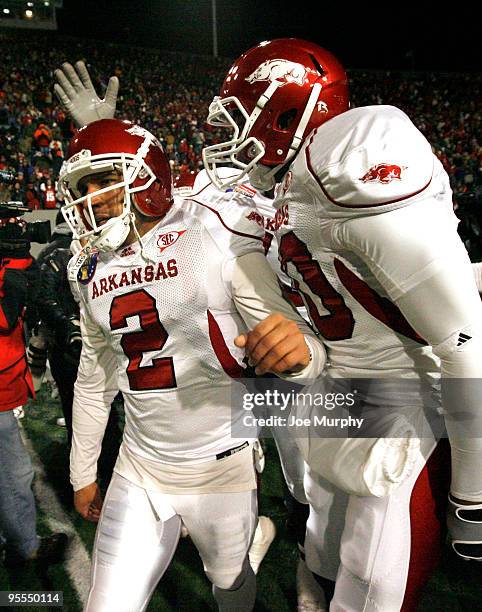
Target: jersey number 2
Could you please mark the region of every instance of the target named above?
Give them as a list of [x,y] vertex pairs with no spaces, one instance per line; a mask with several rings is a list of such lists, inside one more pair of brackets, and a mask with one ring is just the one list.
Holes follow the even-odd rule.
[[140,365],[145,352],[162,350],[168,338],[168,334],[160,321],[155,299],[145,290],[141,289],[133,292],[115,297],[112,302],[110,312],[110,325],[112,330],[117,330],[127,327],[127,318],[138,315],[142,331],[127,332],[122,336],[121,343],[122,348],[129,361],[127,372],[130,388],[137,391],[175,388],[176,382],[173,359],[169,357],[152,359],[152,365],[144,366]]

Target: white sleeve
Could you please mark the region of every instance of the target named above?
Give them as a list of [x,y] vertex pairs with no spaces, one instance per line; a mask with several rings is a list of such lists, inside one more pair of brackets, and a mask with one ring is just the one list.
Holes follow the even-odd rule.
[[411,324],[432,346],[434,353],[441,359],[441,372],[444,383],[442,387],[446,426],[451,445],[452,465],[451,493],[461,500],[480,502],[482,498],[482,338],[482,304],[475,285],[468,257],[465,265],[455,261],[450,269],[441,270],[399,299],[397,304]]
[[[344,227],[341,240],[361,257],[411,325],[433,348],[434,353],[440,358],[442,378],[453,379],[459,395],[455,401],[453,390],[443,397],[447,429],[452,448],[452,493],[461,499],[478,501],[482,495],[482,416],[480,386],[482,375],[482,306],[467,253],[449,218],[437,214],[437,209],[429,204],[417,209],[409,207],[381,215],[351,221]],[[469,432],[461,419],[472,424]]]
[[230,289],[236,308],[249,329],[253,328],[271,314],[275,312],[281,313],[288,319],[295,321],[302,332],[311,353],[311,361],[303,370],[294,374],[280,376],[287,380],[303,380],[317,378],[322,372],[326,362],[326,353],[323,345],[313,331],[292,306],[283,298],[276,276],[262,253],[253,252],[228,261],[224,267],[223,276]]
[[97,476],[97,461],[100,454],[102,441],[110,410],[111,404],[118,390],[117,383],[116,361],[111,349],[100,329],[92,322],[82,305],[80,322],[82,335],[82,349],[76,382],[74,388],[73,415],[73,434],[70,458],[70,476],[74,491],[78,490],[94,482]]
[[476,282],[477,287],[479,292],[482,293],[482,262],[478,262],[480,263],[476,263],[472,264],[472,269]]

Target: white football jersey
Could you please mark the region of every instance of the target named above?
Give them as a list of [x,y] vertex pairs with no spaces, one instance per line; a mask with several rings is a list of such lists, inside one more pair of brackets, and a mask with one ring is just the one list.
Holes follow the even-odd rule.
[[[327,347],[329,369],[332,375],[345,377],[406,376],[439,371],[439,362],[425,339],[410,324],[410,308],[403,313],[396,303],[443,267],[451,270],[453,264],[469,266],[468,257],[456,231],[457,220],[453,212],[449,180],[427,141],[402,111],[389,105],[353,109],[338,116],[313,131],[304,144],[276,192],[277,225],[280,256],[283,269],[292,279],[301,292],[314,327],[319,331]],[[431,344],[445,340],[454,330],[445,329],[442,319],[431,339]],[[435,319],[440,311],[440,304],[425,301],[422,308],[433,308]]]
[[244,351],[234,346],[234,338],[246,328],[235,308],[222,270],[229,260],[252,251],[262,251],[262,233],[256,223],[244,220],[242,212],[234,222],[237,229],[232,232],[219,216],[193,202],[176,203],[162,222],[143,237],[145,259],[137,242],[114,253],[99,253],[88,259],[78,270],[77,288],[81,298],[84,353],[81,360],[76,392],[81,394],[92,375],[93,350],[99,355],[97,367],[107,367],[110,360],[115,364],[114,380],[108,379],[98,393],[117,386],[124,395],[126,415],[124,441],[138,456],[167,462],[208,460],[237,444],[231,437],[230,390],[232,377],[242,372]]
[[[71,467],[72,482],[76,490],[95,480],[97,458],[110,404],[118,389],[123,393],[126,416],[123,445],[131,455],[155,462],[184,465],[213,461],[220,455],[246,441],[232,438],[231,431],[242,417],[239,410],[232,416],[232,379],[245,375],[244,350],[233,345],[235,337],[253,327],[272,312],[280,312],[295,321],[296,315],[282,298],[274,275],[264,257],[262,228],[254,221],[247,219],[245,209],[231,193],[232,202],[225,201],[221,211],[192,200],[178,200],[161,222],[142,237],[143,247],[137,242],[111,253],[80,254],[69,263],[69,276],[80,301],[83,345],[74,398],[74,434]],[[303,371],[286,376],[293,379],[318,376],[324,366],[325,350],[309,328],[300,322],[313,359]],[[245,265],[258,271],[253,283],[245,279]]]

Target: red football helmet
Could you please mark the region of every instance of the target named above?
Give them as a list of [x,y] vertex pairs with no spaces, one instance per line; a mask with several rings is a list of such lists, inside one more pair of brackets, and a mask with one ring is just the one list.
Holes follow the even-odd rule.
[[[88,238],[90,244],[100,250],[114,250],[120,247],[128,235],[132,218],[131,203],[146,217],[163,217],[172,205],[172,193],[171,176],[169,163],[160,143],[152,134],[143,128],[130,122],[113,119],[103,119],[80,128],[71,141],[67,159],[64,163],[60,172],[59,181],[67,202],[62,211],[76,239]],[[92,206],[92,199],[100,194],[120,187],[124,188],[124,207],[121,215],[110,219],[101,225],[97,225]],[[90,194],[82,196],[78,185],[81,178],[93,174],[117,170],[121,181]]]
[[225,79],[219,96],[215,97],[209,108],[208,124],[228,128],[234,133],[231,140],[207,147],[203,150],[203,161],[210,178],[220,188],[227,188],[232,182],[223,181],[217,171],[217,166],[226,163],[243,170],[243,175],[249,174],[250,182],[259,189],[268,190],[274,185],[274,177],[278,170],[292,158],[308,134],[316,127],[349,108],[347,76],[343,68],[333,55],[315,44],[300,39],[278,39],[264,42],[244,53],[232,66]]

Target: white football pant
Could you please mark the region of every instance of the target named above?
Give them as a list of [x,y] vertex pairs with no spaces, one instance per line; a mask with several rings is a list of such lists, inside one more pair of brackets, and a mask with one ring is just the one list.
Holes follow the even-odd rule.
[[[415,596],[413,591],[420,590],[436,563],[441,531],[438,506],[440,497],[445,503],[450,476],[447,462],[443,470],[439,467],[443,458],[438,448],[426,464],[421,461],[409,478],[389,496],[382,498],[348,495],[313,473],[307,472],[305,483],[306,493],[311,506],[305,543],[306,561],[310,570],[330,580],[336,580],[335,594],[330,606],[330,612],[396,612],[414,609]],[[435,444],[424,439],[426,457],[431,455]],[[409,564],[411,573],[411,594],[406,595]],[[436,464],[431,473],[429,467]],[[432,476],[438,470],[437,477]]]
[[206,574],[213,584],[213,593],[221,612],[248,612],[253,609],[255,597],[255,577],[246,558],[253,537],[257,519],[257,507],[256,490],[236,493],[188,495],[153,494],[114,473],[106,496],[97,530],[92,561],[91,586],[85,612],[141,612],[145,610],[155,588],[171,561],[178,543],[182,522],[186,526],[203,562]]

